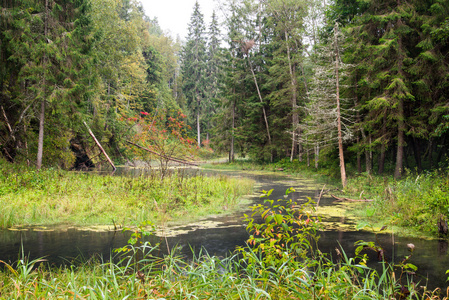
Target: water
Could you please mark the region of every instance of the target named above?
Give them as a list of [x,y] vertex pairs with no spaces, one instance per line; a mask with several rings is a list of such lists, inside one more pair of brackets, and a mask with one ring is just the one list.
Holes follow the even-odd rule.
[[[101,255],[104,260],[108,260],[114,249],[125,246],[130,236],[130,232],[113,231],[113,226],[86,228],[64,227],[59,226],[46,228],[38,227],[28,227],[18,231],[4,230],[0,232],[0,260],[13,262],[18,259],[22,248],[24,255],[32,259],[44,257],[52,264],[59,264],[79,258],[86,259],[94,255]],[[418,267],[417,277],[432,288],[440,287],[444,289],[448,286],[445,281],[447,277],[445,273],[449,266],[448,244],[447,240],[428,240],[400,237],[393,234],[380,234],[376,237],[373,233],[362,231],[355,231],[353,221],[336,216],[324,216],[323,221],[332,223],[336,221],[345,223],[345,230],[328,230],[321,232],[319,247],[322,252],[329,253],[335,257],[335,248],[342,246],[344,250],[350,257],[355,251],[354,243],[359,240],[370,241],[378,241],[384,247],[387,260],[398,262],[411,253],[407,249],[407,244],[412,243],[416,246],[411,262]],[[235,249],[236,245],[243,245],[248,237],[242,218],[244,212],[249,213],[249,209],[228,215],[208,218],[192,224],[172,226],[159,235],[151,238],[151,243],[160,243],[160,253],[167,253],[167,248],[179,247],[181,253],[187,257],[192,256],[192,248],[197,254],[202,247],[207,250],[210,255],[225,256]],[[242,172],[202,171],[195,170],[190,172],[201,172],[208,177],[218,173],[233,176],[241,176],[250,177],[257,181],[257,190],[275,189],[269,199],[282,199],[287,188],[293,187],[298,191],[289,195],[296,200],[304,200],[308,197],[316,200],[322,188],[307,180],[300,180],[284,175],[260,175]],[[320,207],[336,205],[329,196],[323,196],[320,202]],[[370,258],[375,263],[377,259],[376,253],[371,253]],[[263,202],[258,196],[252,198],[254,203]]]

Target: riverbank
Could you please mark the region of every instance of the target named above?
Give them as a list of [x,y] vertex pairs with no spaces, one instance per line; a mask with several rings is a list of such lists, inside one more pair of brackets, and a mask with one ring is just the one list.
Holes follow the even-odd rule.
[[292,163],[285,161],[269,164],[261,164],[256,162],[244,160],[238,160],[234,163],[216,164],[208,165],[214,168],[232,170],[261,170],[294,175],[312,179],[323,186],[327,185],[323,192],[343,198],[349,198],[353,200],[363,200],[359,202],[347,202],[345,216],[359,219],[357,227],[375,231],[385,226],[387,231],[394,232],[401,235],[428,238],[446,238],[447,236],[439,232],[439,223],[445,225],[449,217],[449,175],[447,171],[437,170],[431,173],[416,174],[408,173],[401,180],[396,180],[391,176],[367,175],[366,173],[358,174],[350,172],[345,189],[341,188],[338,175],[332,176],[330,170],[324,169],[316,170],[296,161]]
[[0,206],[2,210],[0,217],[0,228],[8,228],[19,225],[45,225],[66,224],[83,226],[88,225],[109,225],[112,229],[137,224],[149,220],[156,224],[193,220],[210,215],[229,212],[236,208],[244,195],[252,194],[254,182],[248,179],[223,176],[215,177],[208,177],[199,173],[192,176],[187,174],[180,169],[173,172],[161,179],[158,172],[133,177],[125,176],[113,176],[82,172],[69,172],[57,169],[46,169],[39,171],[24,166],[12,165],[3,161],[0,165]]
[[[112,261],[104,261],[100,258],[92,258],[85,262],[68,262],[62,267],[53,267],[45,263],[44,259],[28,260],[23,256],[15,263],[0,261],[1,299],[43,298],[48,299],[70,298],[91,299],[248,299],[443,299],[439,290],[429,291],[409,273],[415,269],[409,260],[415,250],[413,245],[408,245],[409,255],[399,263],[379,262],[384,267],[378,272],[367,265],[369,252],[376,252],[375,244],[360,242],[355,258],[349,258],[340,247],[333,260],[327,255],[315,250],[315,244],[320,226],[319,219],[309,215],[307,205],[296,208],[281,205],[272,210],[270,206],[259,205],[252,216],[246,216],[247,230],[251,235],[247,246],[238,247],[234,254],[226,258],[211,256],[204,252],[187,260],[178,255],[176,248],[169,255],[159,256],[158,246],[146,243],[140,247],[140,237],[146,235],[145,227],[138,227],[129,245],[121,249],[124,256],[118,256]],[[265,215],[264,223],[251,222]]]
[[[316,241],[324,225],[319,215],[313,213],[315,205],[285,205],[284,188],[280,195],[274,191],[268,199],[273,199],[273,207],[258,202],[253,211],[254,215],[247,212],[245,223],[250,237],[247,244],[241,246],[228,258],[210,256],[204,252],[193,258],[184,258],[179,246],[172,246],[170,255],[162,255],[158,245],[168,248],[167,240],[157,238],[154,244],[144,244],[144,248],[138,246],[148,239],[142,239],[149,227],[133,227],[133,239],[129,240],[130,245],[123,247],[126,242],[122,242],[119,247],[125,250],[122,260],[104,261],[97,256],[84,262],[78,258],[73,262],[67,260],[65,266],[59,267],[39,260],[28,261],[23,253],[15,263],[0,257],[0,280],[3,284],[1,298],[14,299],[30,297],[51,299],[66,298],[101,298],[105,295],[112,299],[172,299],[181,298],[218,299],[311,299],[377,299],[403,298],[422,299],[441,299],[439,290],[429,292],[424,286],[427,280],[421,276],[408,276],[415,271],[413,263],[414,245],[406,246],[402,244],[400,252],[405,254],[392,262],[375,260],[381,249],[377,243],[359,240],[355,256],[352,251],[346,255],[342,246],[328,254],[316,250]],[[300,187],[297,192],[290,190],[292,198],[315,197],[300,188],[312,185],[312,179],[299,183],[297,177],[282,175],[268,179],[264,184]],[[65,172],[59,174],[57,170],[44,170],[37,174],[24,171],[20,181],[29,186],[42,174],[58,175],[57,180],[68,185]],[[97,189],[106,188],[108,192],[111,186],[124,186],[129,190],[133,189],[128,184],[112,181],[115,177],[82,173],[86,176],[93,175],[108,178],[107,183],[96,177],[83,182],[93,182]],[[167,177],[168,182],[179,182],[183,174],[176,174],[177,177]],[[55,182],[42,181],[42,185],[55,186]],[[374,270],[373,265],[382,265],[381,269]],[[45,240],[40,233],[40,244]],[[130,181],[135,185],[141,181]],[[370,257],[374,262],[367,264]],[[123,192],[123,188],[115,191]],[[322,200],[320,207],[325,205]]]

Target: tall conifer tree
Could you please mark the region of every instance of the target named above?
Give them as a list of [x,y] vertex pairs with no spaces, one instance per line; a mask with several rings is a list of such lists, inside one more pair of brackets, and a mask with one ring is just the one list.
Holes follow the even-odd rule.
[[203,117],[205,125],[205,130],[210,131],[213,125],[211,123],[216,111],[216,104],[218,100],[217,98],[219,94],[220,84],[222,74],[222,55],[220,47],[221,40],[220,39],[220,33],[217,16],[214,10],[208,33],[207,56],[207,84],[206,86],[207,90],[204,107],[205,109]]
[[[44,146],[50,152],[60,154],[66,150],[71,124],[75,120],[84,96],[88,90],[84,84],[88,75],[84,70],[90,49],[88,37],[91,31],[90,22],[86,13],[88,5],[85,1],[66,1],[47,0],[38,2],[20,1],[17,5],[21,10],[15,17],[16,26],[8,28],[8,36],[13,37],[7,43],[6,47],[10,50],[8,60],[17,66],[20,70],[10,84],[10,88],[18,91],[11,100],[20,108],[20,116],[17,121],[28,123],[37,119],[38,127],[34,132],[38,132],[37,142],[32,143],[37,149],[37,156],[36,165],[38,169],[42,166],[44,157]],[[24,120],[24,113],[27,109],[34,112],[29,120]],[[4,8],[8,11],[14,11],[14,6]],[[44,134],[44,130],[49,132],[51,137],[47,138]]]
[[203,15],[200,10],[199,2],[195,2],[188,29],[188,35],[186,43],[183,49],[182,58],[182,74],[184,79],[183,90],[186,96],[189,113],[192,117],[193,115],[196,120],[197,142],[199,147],[201,144],[201,116],[204,111],[204,98],[206,94],[206,62],[207,58],[206,53],[206,46],[205,27]]

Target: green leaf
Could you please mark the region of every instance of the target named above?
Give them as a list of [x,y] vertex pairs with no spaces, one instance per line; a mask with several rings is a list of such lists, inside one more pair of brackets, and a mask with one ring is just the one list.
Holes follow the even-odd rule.
[[284,218],[282,215],[278,214],[275,215],[275,220],[277,224],[281,224],[283,222]]
[[366,221],[362,221],[358,223],[356,227],[356,230],[360,230],[365,229],[365,228],[370,226],[369,223],[365,222]]
[[404,266],[405,268],[406,269],[410,269],[414,271],[417,271],[418,268],[416,268],[418,267],[410,263],[409,263]]

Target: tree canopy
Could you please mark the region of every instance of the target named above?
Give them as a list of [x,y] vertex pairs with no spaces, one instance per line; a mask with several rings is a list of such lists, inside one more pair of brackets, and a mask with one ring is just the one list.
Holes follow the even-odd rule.
[[425,170],[447,165],[446,152],[449,123],[448,96],[449,3],[442,0],[414,1],[363,1],[337,0],[326,2],[311,0],[223,0],[209,23],[205,20],[198,2],[193,6],[185,43],[166,36],[156,19],[147,18],[140,2],[127,0],[75,0],[0,1],[0,154],[11,162],[26,161],[39,167],[53,165],[69,168],[75,163],[77,153],[66,150],[80,148],[92,154],[93,144],[82,124],[85,120],[115,159],[133,159],[124,142],[132,134],[140,134],[136,128],[119,121],[145,112],[155,116],[175,117],[182,114],[187,116],[185,134],[195,136],[199,148],[209,144],[218,153],[227,153],[230,159],[248,156],[261,161],[295,160],[317,167],[339,168],[347,164],[358,172],[390,172],[398,178],[408,169]]

